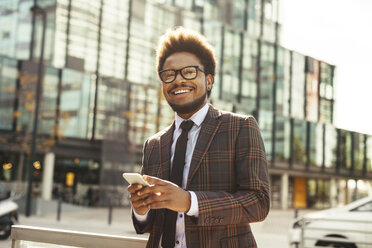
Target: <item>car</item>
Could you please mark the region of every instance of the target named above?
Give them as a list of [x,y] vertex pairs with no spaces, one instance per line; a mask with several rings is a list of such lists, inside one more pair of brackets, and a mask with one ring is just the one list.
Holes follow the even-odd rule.
[[327,247],[350,248],[372,248],[372,196],[368,196],[341,207],[328,209],[307,214],[294,220],[289,231],[289,242],[291,247]]

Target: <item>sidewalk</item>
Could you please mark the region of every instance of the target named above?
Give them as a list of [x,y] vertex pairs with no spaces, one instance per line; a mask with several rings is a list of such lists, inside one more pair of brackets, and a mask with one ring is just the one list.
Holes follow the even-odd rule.
[[[86,208],[78,207],[74,210],[69,209],[69,211],[63,212],[64,206],[62,206],[61,220],[57,222],[57,213],[52,211],[47,214],[35,215],[28,218],[20,214],[18,224],[23,225],[60,229],[107,234],[138,237],[144,238],[148,235],[137,235],[133,228],[130,215],[130,208],[119,208],[113,209],[112,216],[112,224],[108,224],[109,213],[108,208]],[[294,218],[294,210],[274,210],[269,211],[271,212],[264,222],[252,224],[252,228],[259,247],[268,248],[273,247],[288,248],[288,231],[291,223]],[[12,241],[8,240],[6,241],[0,241],[0,248],[10,247]],[[300,212],[301,215],[306,212]]]

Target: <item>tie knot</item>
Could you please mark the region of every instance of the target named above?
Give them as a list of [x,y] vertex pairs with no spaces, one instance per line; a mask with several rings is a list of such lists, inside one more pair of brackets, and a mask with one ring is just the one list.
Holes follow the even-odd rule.
[[182,130],[188,132],[192,127],[194,123],[192,120],[185,120],[187,121],[183,121],[180,126]]

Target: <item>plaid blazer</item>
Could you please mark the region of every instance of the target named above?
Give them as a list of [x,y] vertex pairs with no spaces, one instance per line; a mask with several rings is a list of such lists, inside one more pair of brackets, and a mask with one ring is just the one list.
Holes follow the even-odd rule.
[[[198,139],[193,154],[186,189],[195,192],[198,200],[199,210],[199,217],[197,218],[185,215],[185,221],[186,243],[188,248],[201,247],[257,247],[249,223],[261,221],[267,216],[270,206],[269,177],[264,146],[256,120],[251,116],[244,116],[218,110],[210,105],[208,113],[202,124]],[[146,174],[168,180],[170,176],[170,167],[171,147],[174,128],[174,124],[149,138],[144,145],[142,174]],[[133,216],[133,222],[137,233],[151,233],[146,247],[158,248],[164,221],[164,210],[150,210],[148,221],[141,225]]]

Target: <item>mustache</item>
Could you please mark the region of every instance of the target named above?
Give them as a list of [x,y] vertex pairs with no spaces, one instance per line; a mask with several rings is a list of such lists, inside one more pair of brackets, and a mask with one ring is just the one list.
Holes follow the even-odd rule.
[[173,85],[167,92],[168,94],[172,93],[170,92],[178,88],[187,87],[194,89],[196,88],[185,83],[181,83],[180,85],[176,84]]

